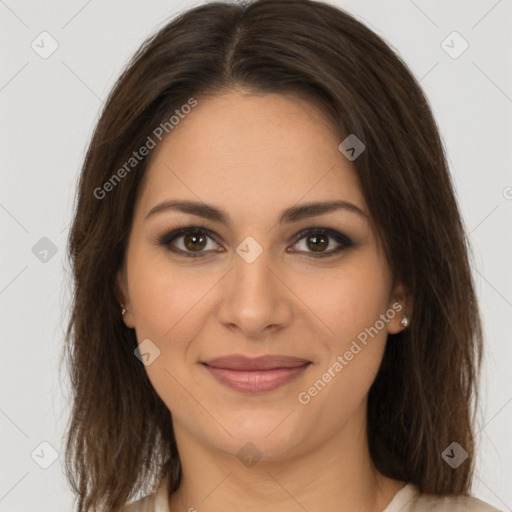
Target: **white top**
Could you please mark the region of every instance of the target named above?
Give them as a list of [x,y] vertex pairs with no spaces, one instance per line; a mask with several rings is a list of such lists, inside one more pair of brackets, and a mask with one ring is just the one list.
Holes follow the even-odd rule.
[[[441,496],[424,494],[420,494],[417,487],[413,483],[408,483],[400,490],[395,495],[391,501],[382,512],[504,512],[475,497],[467,496]],[[171,512],[168,504],[167,487],[167,480],[163,479],[155,493],[146,497],[127,505],[122,512]]]

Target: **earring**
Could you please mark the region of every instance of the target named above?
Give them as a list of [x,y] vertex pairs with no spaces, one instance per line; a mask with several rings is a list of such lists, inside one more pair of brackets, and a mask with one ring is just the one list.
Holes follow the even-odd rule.
[[126,312],[126,310],[122,304],[121,303],[122,311],[121,309],[121,314],[124,316]]
[[401,323],[402,327],[406,328],[409,324],[409,319],[408,315],[404,314],[403,313]]

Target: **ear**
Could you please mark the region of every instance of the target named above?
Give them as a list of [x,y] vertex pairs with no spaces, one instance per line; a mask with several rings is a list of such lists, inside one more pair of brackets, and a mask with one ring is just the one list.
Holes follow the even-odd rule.
[[387,315],[390,320],[388,323],[388,333],[393,334],[399,333],[406,328],[401,323],[404,315],[408,315],[409,323],[415,319],[411,319],[411,315],[413,308],[413,297],[401,282],[394,287],[390,297],[391,298]]
[[[115,295],[119,303],[119,314],[122,315],[123,320],[126,326],[130,328],[134,328],[135,326],[132,310],[130,298],[128,290],[128,286],[125,268],[123,264],[118,271],[116,277]],[[126,311],[123,316],[121,312],[123,307]]]

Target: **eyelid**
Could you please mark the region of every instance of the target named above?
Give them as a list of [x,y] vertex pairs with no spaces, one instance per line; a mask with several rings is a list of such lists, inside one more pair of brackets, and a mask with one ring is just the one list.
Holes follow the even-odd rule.
[[306,228],[295,235],[293,245],[297,244],[297,243],[308,235],[313,234],[319,234],[324,235],[334,240],[339,245],[335,248],[324,252],[321,251],[316,253],[313,251],[291,251],[303,256],[317,258],[323,258],[334,257],[355,246],[355,244],[352,239],[337,229],[331,227],[318,225]]
[[328,227],[327,225],[323,226],[318,225],[302,229],[292,238],[294,244],[296,243],[307,235],[313,233],[317,233],[324,234],[331,237],[335,239],[339,238],[349,245],[354,243],[351,238],[346,235],[338,230],[334,228]]
[[[308,235],[316,233],[327,236],[337,243],[338,247],[325,252],[303,251],[290,251],[299,254],[319,258],[333,256],[353,247],[355,244],[352,239],[337,229],[327,225],[321,226],[317,225],[303,229],[294,235],[287,243],[293,241],[292,245],[296,244]],[[206,257],[213,252],[226,252],[224,251],[199,251],[194,253],[193,251],[184,251],[175,247],[170,248],[173,241],[190,233],[199,233],[211,238],[215,244],[220,245],[218,239],[222,238],[214,232],[203,225],[188,225],[177,226],[167,230],[166,234],[158,238],[158,243],[166,248],[173,253],[187,257]]]
[[173,241],[190,233],[199,233],[211,238],[217,245],[221,244],[217,241],[218,235],[202,225],[187,225],[180,227],[176,227],[169,230],[163,236],[158,239],[158,243],[162,245],[172,252],[180,255],[182,254],[191,257],[203,257],[212,251],[200,251],[195,253],[191,251],[184,251],[175,247],[170,249]]

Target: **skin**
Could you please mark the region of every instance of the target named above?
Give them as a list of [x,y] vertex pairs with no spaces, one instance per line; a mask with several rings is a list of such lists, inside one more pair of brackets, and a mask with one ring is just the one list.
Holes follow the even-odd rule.
[[[198,104],[153,151],[149,166],[138,193],[124,264],[117,276],[119,298],[126,310],[124,324],[135,329],[138,341],[149,339],[160,349],[160,355],[145,368],[153,386],[171,412],[183,470],[181,487],[169,497],[171,510],[244,511],[382,511],[405,483],[385,477],[375,469],[369,454],[366,433],[367,396],[382,359],[388,333],[400,332],[402,314],[410,310],[411,300],[400,283],[393,287],[389,266],[377,238],[352,163],[337,149],[341,141],[325,118],[306,100],[279,94],[257,95],[235,88],[219,95],[198,98]],[[200,362],[228,354],[297,356],[313,362],[299,377],[274,391],[252,395],[230,389],[213,378]],[[307,391],[350,346],[360,333],[372,325],[398,301],[403,307],[307,405],[298,401],[299,392]],[[216,235],[199,243],[203,256],[195,258],[173,253],[158,241],[175,228],[204,226]],[[152,207],[168,199],[185,199],[213,204],[230,214],[231,226],[178,211],[168,211],[145,218]],[[366,216],[345,208],[280,226],[277,217],[287,207],[308,202],[343,199],[359,207]],[[329,227],[351,238],[355,245],[325,258],[315,258],[314,235],[297,238],[302,228]],[[235,250],[248,235],[262,247],[262,253],[249,264]],[[236,453],[250,441],[262,457],[250,467],[242,463]],[[195,250],[183,235],[169,244],[190,253]],[[332,251],[340,244],[330,236],[324,252]]]

